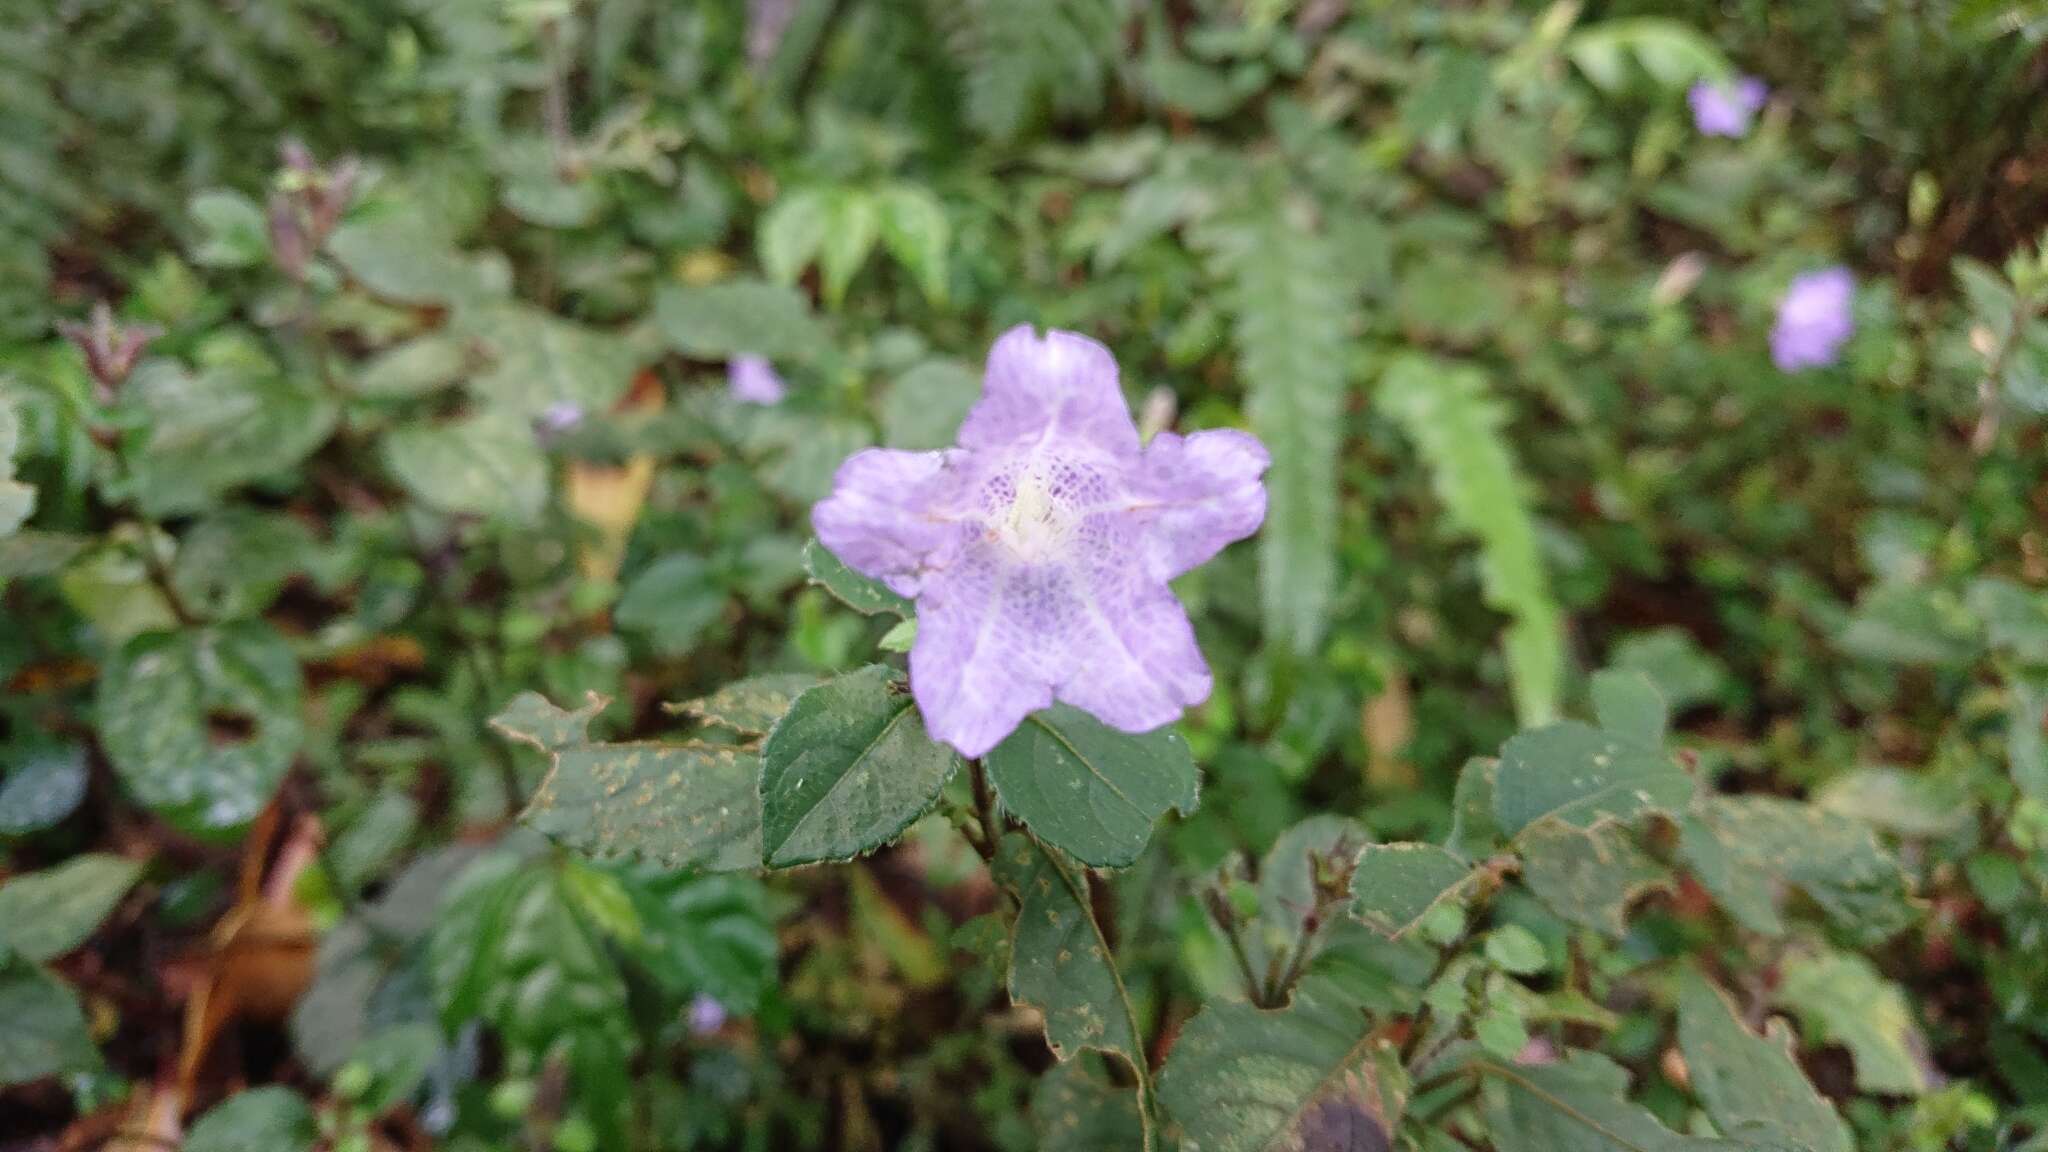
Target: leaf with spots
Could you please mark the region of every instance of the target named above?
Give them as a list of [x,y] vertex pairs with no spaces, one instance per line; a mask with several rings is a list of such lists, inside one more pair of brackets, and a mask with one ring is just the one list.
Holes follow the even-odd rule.
[[1813,1152],[1852,1152],[1851,1136],[1831,1104],[1810,1083],[1789,1049],[1789,1039],[1781,1029],[1761,1038],[1744,1025],[1723,993],[1695,972],[1681,982],[1678,1009],[1678,1039],[1693,1088],[1719,1131],[1736,1136],[1754,1135]]
[[798,695],[820,683],[818,677],[808,673],[765,673],[733,682],[707,696],[680,703],[663,704],[664,711],[722,727],[745,736],[764,737],[791,707]]
[[1168,1132],[1179,1134],[1184,1152],[1389,1152],[1402,1107],[1398,1055],[1390,1041],[1377,1037],[1367,1005],[1345,981],[1314,974],[1299,985],[1290,1007],[1270,1011],[1239,1002],[1212,1002],[1184,1028],[1159,1078],[1159,1097]]
[[749,750],[705,744],[628,743],[569,746],[554,752],[553,767],[521,817],[523,823],[593,860],[641,860],[669,868],[697,867],[715,871],[749,870],[760,866],[759,756]]
[[1628,1072],[1603,1056],[1574,1050],[1553,1065],[1512,1065],[1486,1060],[1475,1065],[1475,1069],[1501,1085],[1504,1091],[1487,1099],[1486,1118],[1497,1152],[1796,1152],[1793,1148],[1775,1143],[1703,1138],[1675,1133],[1665,1127],[1650,1111],[1626,1099]]
[[865,615],[892,614],[905,619],[914,616],[914,607],[908,599],[892,591],[880,583],[850,569],[818,541],[813,538],[804,548],[803,563],[810,582],[820,586],[845,605]]
[[1018,910],[1012,940],[1009,988],[1012,999],[1038,1007],[1043,1014],[1047,1042],[1056,1057],[1065,1061],[1086,1048],[1118,1054],[1141,1072],[1144,1066],[1135,1017],[1108,943],[1093,913],[1086,876],[1029,836],[1011,834],[1000,844],[995,865],[997,880],[1017,898]]
[[1042,1075],[1032,1098],[1031,1113],[1042,1147],[1067,1152],[1127,1152],[1144,1144],[1144,1128],[1135,1090],[1110,1083],[1093,1059],[1083,1058],[1056,1064]]
[[1639,848],[1634,830],[1629,825],[1607,822],[1585,830],[1556,820],[1546,820],[1526,831],[1521,839],[1522,878],[1533,894],[1562,918],[1618,938],[1626,932],[1626,910],[1635,899],[1670,882],[1669,872]]
[[248,621],[209,629],[145,635],[130,642],[109,662],[99,686],[97,703],[103,746],[124,788],[139,802],[191,833],[221,832],[245,826],[267,804],[299,750],[305,732],[301,712],[302,681],[298,661],[284,639],[264,622]]
[[929,808],[960,762],[954,751],[931,740],[909,693],[891,668],[874,664],[802,693],[775,725],[762,747],[761,800],[763,847],[767,864],[777,867],[852,858],[891,841]]
[[1352,915],[1389,937],[1398,938],[1413,930],[1439,904],[1460,898],[1483,872],[1461,856],[1441,847],[1419,843],[1368,844],[1359,856],[1351,881]]
[[1546,817],[1585,829],[1605,820],[1629,818],[1645,811],[1681,811],[1692,800],[1694,780],[1661,748],[1636,738],[1571,720],[1516,735],[1503,747],[1495,777],[1494,812],[1502,832],[1511,838]]
[[1187,745],[1171,725],[1139,736],[1114,730],[1080,710],[1061,704],[1032,715],[985,758],[989,776],[1004,807],[1026,823],[1039,837],[1091,867],[1121,867],[1135,860],[1148,842],[1157,819],[1170,808],[1191,815],[1198,802],[1199,773]]
[[1707,889],[1746,928],[1769,935],[1782,935],[1786,927],[1781,912],[1785,888],[1802,891],[1836,922],[1874,945],[1900,932],[1914,920],[1907,877],[1898,860],[1885,851],[1867,825],[1815,806],[1773,796],[1712,797],[1682,822],[1679,855]]
[[595,693],[587,693],[585,706],[573,711],[561,709],[538,693],[528,691],[520,694],[488,722],[492,728],[506,738],[549,753],[588,742],[588,724],[610,703]]

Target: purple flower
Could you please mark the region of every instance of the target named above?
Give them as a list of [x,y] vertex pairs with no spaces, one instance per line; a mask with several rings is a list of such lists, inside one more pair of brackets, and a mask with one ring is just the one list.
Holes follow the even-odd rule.
[[1792,372],[1835,364],[1841,346],[1855,331],[1852,311],[1854,280],[1848,269],[1838,266],[1795,276],[1779,304],[1776,322],[1770,336],[1773,362],[1783,371]]
[[556,435],[567,432],[580,425],[585,417],[583,406],[570,401],[560,401],[547,405],[535,422],[541,431],[547,434]]
[[689,1025],[692,1031],[700,1036],[718,1032],[728,1020],[727,1010],[719,1000],[706,993],[699,993],[691,1002],[688,1013]]
[[779,405],[786,393],[786,385],[766,359],[758,356],[742,355],[732,359],[728,366],[729,393],[734,399],[744,403],[767,406]]
[[1703,135],[1739,138],[1748,134],[1754,114],[1765,105],[1768,94],[1766,84],[1754,77],[1742,77],[1731,86],[1708,81],[1697,82],[1689,91],[1688,98],[1694,117],[1696,129]]
[[833,494],[812,511],[820,542],[851,567],[918,601],[918,631],[910,656],[912,690],[932,735],[970,757],[986,754],[1032,712],[1062,699],[1118,729],[1141,733],[1168,723],[1209,695],[1212,682],[1187,617],[1167,583],[1257,530],[1266,511],[1267,450],[1247,432],[1161,433],[1143,448],[1118,384],[1117,366],[1105,346],[1077,334],[1019,326],[1002,335],[991,350],[982,395],[958,431],[958,448],[940,452],[862,451],[841,465]]

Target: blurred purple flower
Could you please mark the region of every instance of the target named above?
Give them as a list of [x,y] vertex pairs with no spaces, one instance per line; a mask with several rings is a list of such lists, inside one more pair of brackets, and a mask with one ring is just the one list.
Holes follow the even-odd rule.
[[570,401],[558,401],[545,408],[535,422],[544,434],[557,435],[568,432],[581,424],[586,415],[582,406]]
[[1772,357],[1776,366],[1787,373],[1835,364],[1842,344],[1854,333],[1853,309],[1854,278],[1846,268],[1836,266],[1794,277],[1779,305],[1776,322],[1770,336]]
[[1207,697],[1213,684],[1189,622],[1167,582],[1210,559],[1228,544],[1254,533],[1265,516],[1267,451],[1253,436],[1238,430],[1204,431],[1185,437],[1163,431],[1142,448],[1108,348],[1077,334],[1017,327],[1001,336],[990,352],[982,395],[958,431],[959,448],[938,452],[863,450],[841,465],[833,494],[812,511],[820,542],[850,566],[917,600],[919,628],[910,655],[912,690],[932,735],[970,757],[987,753],[1032,712],[1060,699],[1119,729],[1140,733],[1164,725]]
[[747,7],[746,34],[746,50],[750,63],[757,68],[764,66],[775,54],[797,10],[796,0],[749,0]]
[[1755,113],[1762,108],[1768,98],[1768,88],[1759,78],[1743,77],[1731,85],[1702,81],[1691,87],[1688,97],[1697,130],[1704,135],[1740,138],[1748,133]]
[[689,1025],[692,1031],[700,1036],[718,1032],[728,1020],[727,1010],[720,1001],[706,993],[700,993],[692,1000],[689,1010]]
[[786,396],[786,384],[765,358],[748,355],[734,357],[728,364],[728,381],[730,395],[740,402],[757,405],[770,406],[779,404]]

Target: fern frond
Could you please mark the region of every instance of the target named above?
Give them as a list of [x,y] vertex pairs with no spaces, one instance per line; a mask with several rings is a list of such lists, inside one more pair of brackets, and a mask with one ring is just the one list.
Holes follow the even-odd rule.
[[965,74],[966,111],[969,122],[988,137],[1012,139],[1049,110],[1064,114],[1087,114],[1098,110],[1103,102],[1111,63],[1119,54],[1117,0],[945,0],[940,10],[950,17],[949,40]]
[[1339,269],[1330,244],[1313,226],[1305,206],[1279,193],[1275,181],[1234,210],[1198,226],[1192,238],[1223,283],[1223,302],[1231,318],[1249,422],[1274,459],[1267,477],[1268,515],[1260,537],[1263,615],[1270,635],[1299,653],[1312,650],[1324,634],[1336,580],[1337,460],[1342,438],[1347,394],[1346,343],[1355,305],[1355,285]]
[[1554,721],[1559,715],[1564,652],[1563,613],[1552,595],[1525,486],[1504,433],[1506,411],[1491,394],[1485,374],[1475,367],[1408,353],[1393,360],[1378,387],[1377,408],[1400,426],[1430,471],[1434,488],[1456,528],[1479,540],[1482,593],[1487,604],[1512,618],[1503,641],[1519,722],[1529,727]]

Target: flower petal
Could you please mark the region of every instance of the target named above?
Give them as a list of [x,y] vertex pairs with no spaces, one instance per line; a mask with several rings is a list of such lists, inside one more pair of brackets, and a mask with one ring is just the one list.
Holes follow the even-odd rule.
[[1179,719],[1186,708],[1207,700],[1214,682],[1198,647],[1186,612],[1169,589],[1128,566],[1098,572],[1083,596],[1089,608],[1078,620],[1065,648],[1075,662],[1068,666],[1057,690],[1058,698],[1090,713],[1112,727],[1129,732],[1147,732]]
[[1229,544],[1253,534],[1263,522],[1268,498],[1261,477],[1272,462],[1269,453],[1254,435],[1235,429],[1201,431],[1185,438],[1171,433],[1158,434],[1147,447],[1132,480],[1133,495],[1146,524],[1144,557],[1150,576],[1162,583],[1207,562]]
[[1052,680],[1043,664],[1046,637],[1033,631],[1042,625],[1045,598],[1034,590],[1032,578],[1055,570],[1012,569],[997,547],[984,541],[968,545],[951,565],[927,583],[918,603],[918,629],[910,656],[912,690],[931,736],[971,758],[984,755],[1018,726],[1027,715],[1053,703]]
[[947,453],[865,449],[846,460],[835,475],[833,493],[812,510],[813,526],[821,543],[850,568],[882,581],[901,595],[916,596],[927,573],[943,565],[973,531],[944,513],[955,486]]
[[961,426],[958,443],[966,449],[990,449],[1045,435],[1082,441],[1111,454],[1128,455],[1139,450],[1138,434],[1118,382],[1118,368],[1109,350],[1098,342],[1071,332],[1050,330],[1040,339],[1029,325],[1009,329],[992,346],[986,369],[983,394]]

